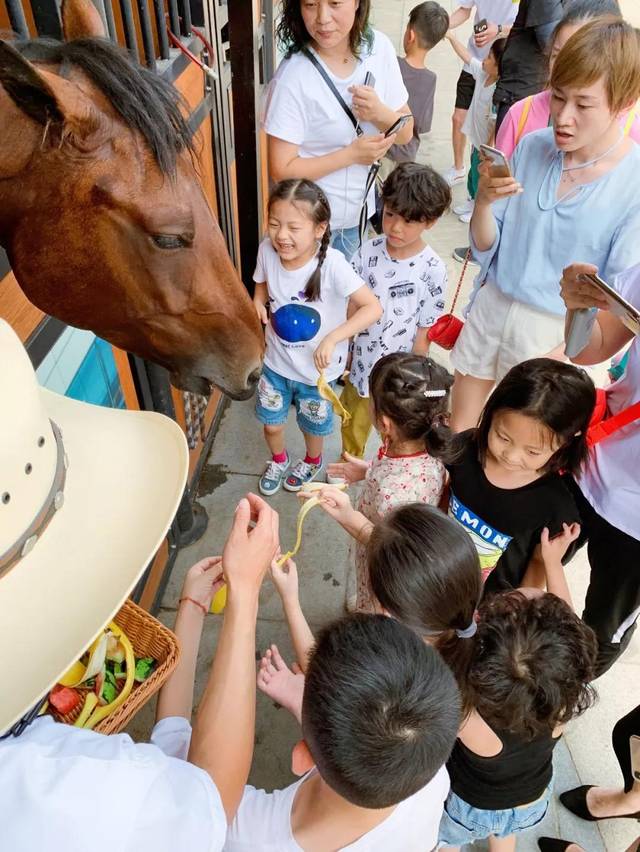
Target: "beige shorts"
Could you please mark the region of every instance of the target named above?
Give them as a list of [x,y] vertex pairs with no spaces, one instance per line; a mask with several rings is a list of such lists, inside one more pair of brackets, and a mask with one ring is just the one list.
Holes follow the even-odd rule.
[[451,363],[459,373],[487,380],[500,381],[513,366],[526,360],[547,355],[564,341],[564,317],[546,312],[510,298],[501,293],[493,283],[487,283],[478,291],[460,335],[451,353]]

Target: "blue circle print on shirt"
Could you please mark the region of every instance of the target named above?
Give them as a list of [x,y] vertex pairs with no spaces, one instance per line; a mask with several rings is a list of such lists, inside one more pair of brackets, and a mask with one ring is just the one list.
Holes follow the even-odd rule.
[[292,343],[311,340],[319,332],[321,325],[321,317],[319,312],[307,305],[295,304],[287,304],[280,308],[271,315],[271,324],[275,332],[282,340]]

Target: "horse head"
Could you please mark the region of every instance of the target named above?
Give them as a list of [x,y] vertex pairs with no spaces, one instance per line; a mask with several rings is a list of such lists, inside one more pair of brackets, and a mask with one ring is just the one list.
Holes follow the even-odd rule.
[[6,248],[15,276],[29,299],[42,310],[74,326],[89,329],[114,344],[168,368],[176,387],[207,394],[214,384],[235,398],[249,397],[258,378],[264,346],[260,326],[249,297],[229,257],[224,240],[201,187],[191,138],[179,93],[157,75],[132,62],[126,53],[103,38],[100,16],[86,0],[65,0],[62,6],[66,43],[40,40],[11,44],[0,41],[0,242]]

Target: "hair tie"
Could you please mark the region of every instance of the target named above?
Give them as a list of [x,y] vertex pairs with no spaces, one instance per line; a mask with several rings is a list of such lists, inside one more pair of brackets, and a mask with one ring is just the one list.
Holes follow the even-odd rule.
[[440,389],[436,390],[425,390],[423,393],[424,396],[428,398],[441,397],[447,394],[446,389]]
[[456,636],[461,639],[467,639],[471,638],[476,634],[477,630],[477,623],[474,618],[470,624],[467,628],[462,630],[458,629],[455,630]]

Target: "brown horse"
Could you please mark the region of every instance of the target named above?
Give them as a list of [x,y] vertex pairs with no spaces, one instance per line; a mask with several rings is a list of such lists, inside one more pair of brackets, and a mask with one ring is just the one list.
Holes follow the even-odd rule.
[[191,139],[178,92],[158,76],[131,61],[125,53],[103,38],[102,23],[95,8],[82,0],[65,0],[62,11],[66,43],[38,41],[10,44],[0,40],[0,243],[6,248],[15,276],[29,299],[42,310],[74,326],[88,329],[122,348],[167,367],[177,388],[208,394],[213,383],[235,398],[249,397],[258,378],[264,346],[260,326],[250,299],[229,257],[220,229],[204,196],[197,173]]

